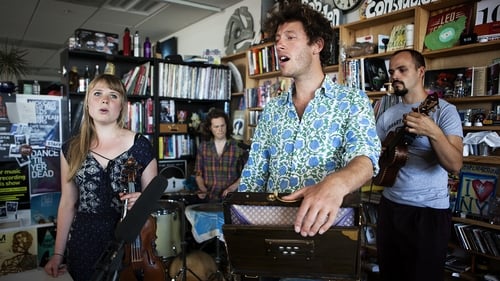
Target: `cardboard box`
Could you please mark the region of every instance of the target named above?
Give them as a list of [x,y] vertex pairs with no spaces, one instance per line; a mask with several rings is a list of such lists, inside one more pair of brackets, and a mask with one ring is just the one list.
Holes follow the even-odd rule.
[[119,46],[119,35],[117,34],[103,32],[83,29],[78,29],[75,31],[76,45],[76,49],[91,51],[100,52],[110,54],[117,54]]
[[187,133],[187,124],[175,123],[162,123],[164,124],[160,124],[160,133]]

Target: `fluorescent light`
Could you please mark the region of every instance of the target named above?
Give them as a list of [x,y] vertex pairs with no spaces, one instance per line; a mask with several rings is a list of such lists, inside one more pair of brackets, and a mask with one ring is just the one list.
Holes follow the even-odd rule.
[[195,3],[193,2],[182,0],[162,0],[160,1],[171,3],[183,5],[208,10],[216,12],[221,12],[222,10],[223,9],[207,5]]

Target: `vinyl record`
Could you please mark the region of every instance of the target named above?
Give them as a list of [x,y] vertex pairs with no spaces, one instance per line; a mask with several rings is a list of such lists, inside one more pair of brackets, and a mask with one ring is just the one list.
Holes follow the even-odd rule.
[[243,92],[243,83],[241,75],[235,64],[231,63],[233,62],[228,62],[227,65],[231,71],[233,79],[234,85],[233,84],[235,92]]
[[434,31],[425,36],[424,42],[426,47],[432,50],[436,50],[445,48],[449,48],[457,44],[460,38],[460,35],[465,28],[465,24],[466,18],[463,16],[452,22],[449,22],[443,25]]

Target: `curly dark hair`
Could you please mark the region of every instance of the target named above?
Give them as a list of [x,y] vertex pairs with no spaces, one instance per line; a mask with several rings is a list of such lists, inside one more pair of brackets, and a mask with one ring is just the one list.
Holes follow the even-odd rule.
[[320,39],[324,40],[324,46],[320,53],[320,58],[322,65],[326,65],[331,57],[331,46],[333,43],[333,30],[329,21],[319,12],[315,10],[310,6],[306,4],[302,4],[299,2],[294,2],[287,5],[282,9],[273,13],[265,22],[264,25],[265,30],[272,40],[274,40],[278,26],[289,22],[298,21],[302,23],[309,40],[308,45]]
[[201,126],[202,126],[201,129],[202,135],[205,140],[209,140],[213,138],[213,135],[210,129],[212,120],[220,117],[224,118],[226,125],[226,138],[229,139],[231,138],[233,131],[228,115],[222,110],[218,108],[211,108],[208,113],[205,120],[204,121]]

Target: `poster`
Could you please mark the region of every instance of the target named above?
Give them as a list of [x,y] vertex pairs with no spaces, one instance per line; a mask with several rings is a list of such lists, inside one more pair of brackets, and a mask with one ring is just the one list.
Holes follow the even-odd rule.
[[29,270],[37,268],[38,263],[37,258],[37,232],[36,228],[32,228],[28,229],[24,229],[0,231],[0,276],[12,273],[15,273]]
[[494,167],[474,165],[469,165],[465,164],[462,169],[459,177],[458,194],[457,196],[456,211],[463,214],[479,218],[489,218],[489,208],[493,200],[496,196],[496,192],[500,171],[500,167]]

